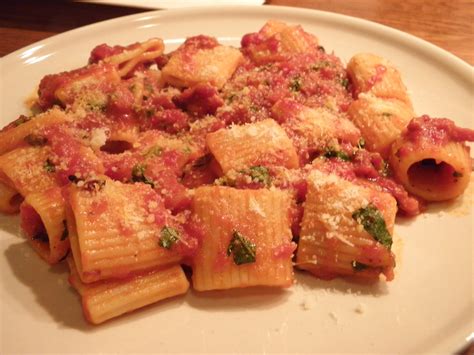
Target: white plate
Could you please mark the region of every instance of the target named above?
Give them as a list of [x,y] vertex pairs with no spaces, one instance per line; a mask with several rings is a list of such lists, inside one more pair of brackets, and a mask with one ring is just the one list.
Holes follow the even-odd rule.
[[[49,267],[42,263],[19,235],[17,218],[1,217],[0,222],[0,293],[1,321],[0,352],[262,352],[453,352],[466,344],[466,339],[473,330],[473,188],[455,203],[442,206],[449,212],[439,213],[440,205],[434,206],[424,215],[414,220],[399,221],[395,234],[402,240],[394,282],[376,287],[362,287],[342,281],[323,282],[301,273],[297,274],[298,283],[289,290],[250,289],[202,294],[191,292],[184,297],[169,300],[99,326],[91,326],[83,321],[79,299],[67,284],[64,266]],[[98,43],[124,44],[157,36],[165,38],[168,50],[174,47],[187,36],[198,34],[215,35],[224,43],[238,45],[240,37],[245,33],[258,30],[268,18],[276,18],[303,25],[305,29],[317,35],[327,50],[333,50],[346,61],[356,52],[369,51],[383,55],[398,65],[411,92],[417,112],[455,119],[459,124],[473,128],[473,72],[471,67],[452,55],[430,44],[398,31],[365,21],[335,14],[278,7],[229,7],[209,9],[192,9],[146,13],[100,23],[63,34],[37,43],[1,59],[1,123],[5,124],[23,111],[22,102],[44,75],[80,66],[86,63],[90,50]]]
[[151,9],[168,9],[183,8],[196,6],[214,6],[218,4],[219,6],[238,5],[262,5],[265,0],[75,0],[81,2],[97,3],[103,5],[109,5],[124,6]]

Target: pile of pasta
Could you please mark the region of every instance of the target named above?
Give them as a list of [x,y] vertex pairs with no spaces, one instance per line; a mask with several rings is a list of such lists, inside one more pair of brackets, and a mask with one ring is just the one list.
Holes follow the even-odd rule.
[[189,278],[196,292],[254,286],[290,287],[294,281],[294,266],[325,280],[340,277],[376,283],[394,278],[395,257],[391,249],[396,214],[414,216],[420,213],[427,202],[453,199],[462,194],[470,181],[471,163],[467,141],[474,141],[474,131],[456,127],[451,120],[416,115],[399,71],[387,60],[372,54],[356,54],[345,67],[339,58],[325,51],[315,36],[296,26],[270,20],[260,31],[243,36],[240,49],[220,44],[215,38],[202,35],[188,38],[177,50],[165,54],[163,41],[157,38],[125,46],[100,45],[92,50],[88,64],[78,69],[43,77],[30,116],[22,115],[0,131],[0,212],[10,214],[20,212],[21,227],[29,243],[47,263],[68,262],[71,284],[81,296],[85,318],[96,324],[151,303],[188,292]]

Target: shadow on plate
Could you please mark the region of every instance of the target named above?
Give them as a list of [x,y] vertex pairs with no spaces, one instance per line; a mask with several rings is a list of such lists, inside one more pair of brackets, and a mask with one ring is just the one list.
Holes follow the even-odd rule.
[[291,293],[287,290],[267,287],[252,287],[248,288],[199,292],[192,290],[186,300],[191,307],[204,310],[220,310],[241,312],[246,309],[259,310],[267,310],[277,306],[286,302]]
[[387,295],[389,292],[386,282],[382,281],[375,283],[364,283],[346,280],[344,279],[324,280],[318,279],[308,273],[300,271],[296,273],[296,278],[299,286],[307,290],[323,290],[327,292],[340,293],[355,294],[379,296]]
[[[87,330],[89,327],[83,318],[79,296],[75,292],[69,285],[67,280],[68,274],[68,269],[65,263],[52,266],[47,264],[37,256],[35,252],[31,249],[27,242],[18,243],[12,244],[5,250],[4,254],[10,267],[10,270],[14,278],[3,277],[2,282],[6,292],[13,292],[20,287],[12,283],[19,281],[29,288],[34,295],[40,309],[30,304],[31,301],[30,294],[26,292],[19,292],[12,295],[15,300],[20,303],[25,311],[31,313],[33,317],[38,318],[44,317],[41,310],[46,310],[60,327],[74,328],[80,330]],[[3,270],[2,273],[8,271]]]
[[20,229],[19,216],[17,215],[0,215],[0,231],[3,231],[11,235],[18,236],[18,238],[21,234]]

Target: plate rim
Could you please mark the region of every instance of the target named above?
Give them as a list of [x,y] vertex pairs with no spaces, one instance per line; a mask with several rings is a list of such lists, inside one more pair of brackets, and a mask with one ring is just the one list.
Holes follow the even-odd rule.
[[384,24],[361,18],[339,13],[314,9],[275,5],[264,5],[260,6],[244,5],[239,6],[233,5],[224,5],[220,6],[202,6],[182,8],[147,11],[100,21],[56,34],[38,41],[16,50],[0,58],[1,63],[12,60],[22,53],[34,47],[41,45],[53,45],[60,41],[64,36],[68,36],[75,35],[88,30],[92,27],[104,27],[112,25],[116,22],[130,22],[137,21],[141,18],[151,19],[153,18],[158,19],[163,16],[173,16],[173,13],[214,12],[242,10],[257,12],[265,11],[272,12],[291,12],[297,15],[311,15],[338,22],[347,21],[351,22],[351,25],[359,27],[372,27],[382,31],[387,35],[395,36],[404,42],[408,42],[412,45],[418,45],[423,47],[437,57],[443,57],[457,67],[458,71],[465,71],[465,73],[474,74],[474,67],[459,57],[445,49],[438,46],[426,40],[411,34]]

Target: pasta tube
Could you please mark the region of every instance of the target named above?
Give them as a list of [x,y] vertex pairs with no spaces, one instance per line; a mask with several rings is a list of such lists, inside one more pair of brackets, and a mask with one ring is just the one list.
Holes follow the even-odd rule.
[[474,131],[456,127],[453,122],[447,119],[432,119],[427,116],[423,116],[412,120],[405,131],[393,144],[391,148],[390,161],[395,176],[409,192],[428,201],[440,201],[452,199],[462,194],[469,184],[472,167],[469,148],[462,142],[466,140],[474,141]]
[[288,194],[282,191],[262,189],[258,190],[238,190],[233,188],[216,186],[196,188],[193,204],[193,213],[203,230],[202,242],[193,263],[193,285],[196,290],[200,291],[241,287],[258,286],[256,285],[287,287],[291,285],[293,280],[293,273],[291,259],[295,246],[291,241],[292,237],[288,212],[290,201]]

